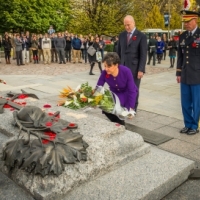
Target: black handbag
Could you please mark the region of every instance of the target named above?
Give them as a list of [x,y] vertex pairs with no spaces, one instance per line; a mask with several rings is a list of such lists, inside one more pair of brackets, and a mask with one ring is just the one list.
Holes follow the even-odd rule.
[[92,56],[96,53],[96,49],[92,46],[94,45],[88,47],[90,48],[87,49],[87,53],[91,56]]

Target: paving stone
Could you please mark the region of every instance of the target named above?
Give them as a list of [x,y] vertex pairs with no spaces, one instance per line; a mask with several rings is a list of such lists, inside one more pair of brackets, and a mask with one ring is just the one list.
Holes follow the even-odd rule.
[[137,116],[131,120],[129,120],[129,123],[149,130],[155,130],[164,126],[165,125],[161,124],[147,120],[146,121],[142,120],[144,121],[140,120],[137,120]]
[[199,147],[199,146],[179,140],[180,139],[173,139],[163,144],[159,145],[159,147],[170,152],[183,156],[189,155],[192,152],[198,149]]
[[164,125],[168,125],[172,123],[173,122],[177,121],[177,119],[165,116],[161,115],[158,115],[158,116],[150,118],[149,120],[155,122],[157,122]]
[[178,138],[182,135],[179,133],[179,129],[172,127],[168,126],[164,126],[155,130],[157,131],[155,132],[161,133],[168,136],[175,138]]
[[178,120],[170,124],[171,127],[178,128],[179,130],[180,131],[184,126],[183,120]]
[[189,156],[191,159],[196,160],[200,162],[200,146],[199,149],[197,149],[189,154]]
[[165,197],[161,200],[199,200],[200,198],[200,180],[189,180],[183,184]]

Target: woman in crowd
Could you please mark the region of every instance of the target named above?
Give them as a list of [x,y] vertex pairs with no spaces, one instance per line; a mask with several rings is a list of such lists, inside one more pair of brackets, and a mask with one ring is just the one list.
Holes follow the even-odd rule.
[[36,35],[33,35],[33,37],[31,43],[31,47],[33,55],[34,64],[38,63],[38,51],[39,43],[36,37]]
[[[104,56],[103,61],[104,67],[105,69],[101,74],[97,83],[97,86],[102,86],[106,83],[108,84],[111,91],[117,95],[120,101],[121,106],[127,108],[128,111],[134,110],[135,106],[136,99],[138,92],[138,90],[134,82],[133,78],[132,73],[129,68],[122,65],[120,65],[120,59],[117,53],[113,52],[112,53],[108,53]],[[103,112],[107,117],[110,121],[118,123],[122,125],[125,125],[125,121],[121,119],[119,119],[116,115],[109,113],[103,111]]]
[[168,44],[169,53],[170,61],[170,68],[173,68],[174,66],[176,56],[176,52],[177,44],[173,37],[170,37],[170,40]]
[[164,44],[163,51],[163,60],[165,60],[166,56],[166,54],[168,43],[167,37],[165,33],[162,35],[162,40]]
[[102,59],[104,56],[104,50],[106,46],[105,42],[104,41],[102,36],[100,36],[99,41],[100,48]]
[[160,36],[158,36],[157,41],[156,47],[157,51],[157,54],[158,64],[161,64],[162,56],[163,54],[164,42],[162,41]]
[[71,62],[71,49],[72,47],[71,40],[70,36],[66,36],[66,45],[65,50],[66,62]]
[[[92,72],[96,62],[97,62],[101,73],[102,71],[101,63],[102,59],[103,58],[99,59],[101,58],[98,59],[96,53],[92,56],[88,54],[88,56],[91,68],[90,69],[89,75],[96,75]],[[99,37],[96,37],[94,42],[92,42],[92,39],[89,44],[90,46],[92,45],[96,51],[96,52],[100,52],[102,47],[100,46],[99,41]]]
[[6,64],[11,64],[10,61],[10,56],[12,45],[11,44],[11,40],[9,36],[8,35],[7,33],[2,41],[2,45],[4,48],[5,58]]

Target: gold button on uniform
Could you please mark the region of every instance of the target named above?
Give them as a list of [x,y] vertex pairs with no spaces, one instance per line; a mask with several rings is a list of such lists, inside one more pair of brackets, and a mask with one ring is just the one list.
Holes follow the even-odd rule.
[[120,90],[119,88],[118,91]]
[[116,83],[116,88],[118,86]]
[[185,52],[188,53],[188,51]]
[[188,56],[185,57],[188,58]]
[[188,64],[190,62],[187,61],[186,63]]
[[189,48],[189,46],[186,47]]

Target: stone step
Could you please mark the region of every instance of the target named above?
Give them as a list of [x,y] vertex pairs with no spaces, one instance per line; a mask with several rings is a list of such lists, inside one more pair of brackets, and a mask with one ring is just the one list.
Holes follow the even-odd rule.
[[152,146],[151,152],[105,175],[85,184],[73,189],[68,195],[63,198],[63,200],[117,200],[159,200],[161,199],[185,181],[190,173],[190,170],[194,168],[194,162],[190,160],[184,158],[153,147]]
[[10,179],[2,173],[0,171],[0,199],[3,200],[34,200],[34,198],[27,192],[23,189],[17,185]]

